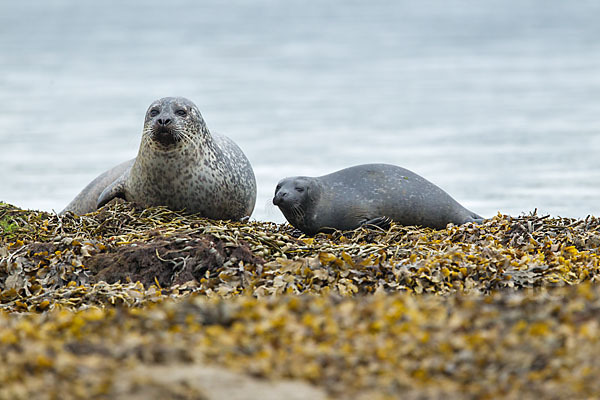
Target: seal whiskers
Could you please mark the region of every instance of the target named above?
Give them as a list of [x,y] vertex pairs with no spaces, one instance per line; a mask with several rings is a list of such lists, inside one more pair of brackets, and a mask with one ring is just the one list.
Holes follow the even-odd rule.
[[200,144],[195,141],[192,136],[188,134],[185,132],[178,132],[180,139],[184,144],[189,145],[193,147],[197,155],[201,154],[201,151]]
[[291,208],[291,210],[296,220],[301,221],[304,219],[305,215],[305,214],[300,205],[296,204]]

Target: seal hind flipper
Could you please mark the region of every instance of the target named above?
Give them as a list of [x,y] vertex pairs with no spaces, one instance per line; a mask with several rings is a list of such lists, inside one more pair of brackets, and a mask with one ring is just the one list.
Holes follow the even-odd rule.
[[97,205],[98,209],[106,204],[115,197],[119,197],[126,200],[125,190],[126,174],[124,174],[108,186],[103,191],[98,198]]
[[479,225],[482,224],[485,219],[483,217],[479,217],[477,218],[472,218],[472,220],[467,222],[471,222]]
[[469,223],[482,224],[485,219],[485,218],[481,216],[476,213],[472,212],[470,212],[469,218],[463,223]]

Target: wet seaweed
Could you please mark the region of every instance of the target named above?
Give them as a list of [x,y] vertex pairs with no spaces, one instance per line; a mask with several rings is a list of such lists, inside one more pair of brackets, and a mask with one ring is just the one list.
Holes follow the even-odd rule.
[[[26,398],[45,382],[56,390],[68,383],[75,394],[85,389],[98,395],[115,395],[118,364],[124,360],[134,366],[217,364],[263,378],[304,380],[324,389],[333,397],[454,397],[589,397],[598,394],[598,324],[600,219],[590,216],[584,219],[557,218],[534,213],[517,217],[498,215],[483,222],[437,230],[392,224],[388,229],[364,229],[305,237],[287,225],[259,222],[213,221],[159,207],[142,210],[118,200],[89,215],[58,215],[0,205],[0,354],[4,354],[0,374],[0,397]],[[192,384],[180,393],[209,393]],[[135,391],[134,378],[127,380],[128,390]]]

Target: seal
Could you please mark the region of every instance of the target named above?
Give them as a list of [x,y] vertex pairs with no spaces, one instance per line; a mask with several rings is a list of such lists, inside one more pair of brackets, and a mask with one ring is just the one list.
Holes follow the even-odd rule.
[[196,105],[190,100],[180,97],[168,97],[153,101],[146,113],[142,137],[137,157],[116,166],[100,175],[84,188],[60,214],[70,211],[78,215],[94,211],[117,196],[143,207],[164,206],[174,210],[184,210],[210,219],[237,220],[251,216],[256,200],[256,183],[253,169],[241,149],[229,138],[209,131]]
[[366,164],[347,168],[319,177],[308,177],[302,176],[285,178],[278,183],[272,203],[277,205],[291,225],[308,235],[335,230],[351,230],[364,225],[373,225],[386,228],[392,220],[403,225],[417,225],[439,229],[445,228],[448,223],[459,224],[470,222],[481,222],[483,218],[465,208],[439,187],[420,176],[404,168],[387,164]]

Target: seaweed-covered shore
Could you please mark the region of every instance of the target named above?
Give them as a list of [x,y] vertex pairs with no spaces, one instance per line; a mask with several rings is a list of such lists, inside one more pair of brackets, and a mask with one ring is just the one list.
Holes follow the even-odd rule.
[[304,237],[287,225],[211,221],[159,208],[140,210],[118,201],[94,213],[79,217],[24,210],[0,202],[0,398],[289,398],[565,398],[587,398],[600,396],[599,330],[600,316],[599,264],[600,220],[594,217],[577,220],[535,215],[516,217],[499,215],[479,225],[450,226],[441,231],[394,225],[388,230],[366,230]]

